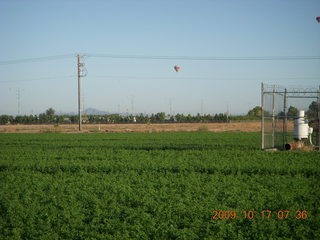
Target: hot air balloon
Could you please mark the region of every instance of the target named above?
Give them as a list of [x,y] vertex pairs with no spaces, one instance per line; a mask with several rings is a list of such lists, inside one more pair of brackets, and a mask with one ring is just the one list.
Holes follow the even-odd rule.
[[175,64],[174,69],[177,73],[180,69],[180,66],[176,65]]
[[320,16],[319,16],[317,17],[316,18],[317,22],[320,22]]

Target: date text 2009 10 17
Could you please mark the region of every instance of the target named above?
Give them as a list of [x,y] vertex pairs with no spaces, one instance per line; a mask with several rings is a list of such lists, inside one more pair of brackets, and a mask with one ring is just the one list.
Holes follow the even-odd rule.
[[214,220],[231,219],[242,219],[240,218],[246,219],[246,218],[251,220],[255,218],[268,219],[274,218],[277,219],[304,219],[302,220],[308,219],[308,213],[306,210],[290,211],[285,210],[273,211],[267,210],[259,211],[255,211],[249,210],[251,211],[244,211],[240,212],[234,211],[212,211],[213,216],[210,218]]

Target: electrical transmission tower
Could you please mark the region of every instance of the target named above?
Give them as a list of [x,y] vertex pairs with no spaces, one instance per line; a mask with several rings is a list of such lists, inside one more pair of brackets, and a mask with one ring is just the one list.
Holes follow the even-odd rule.
[[18,117],[20,115],[21,101],[20,88],[17,89],[17,93],[18,107]]

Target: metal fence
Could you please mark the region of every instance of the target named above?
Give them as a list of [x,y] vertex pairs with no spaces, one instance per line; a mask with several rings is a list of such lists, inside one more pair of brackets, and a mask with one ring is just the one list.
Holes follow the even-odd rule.
[[314,128],[314,132],[312,135],[312,141],[316,148],[319,149],[320,139],[320,125],[319,121],[320,115],[320,87],[285,87],[277,85],[270,85],[261,83],[261,111],[262,119],[261,124],[262,140],[261,138],[262,149],[270,149],[274,148],[283,150],[286,143],[294,141],[293,130],[293,122],[295,117],[290,110],[291,109],[305,110],[310,125]]

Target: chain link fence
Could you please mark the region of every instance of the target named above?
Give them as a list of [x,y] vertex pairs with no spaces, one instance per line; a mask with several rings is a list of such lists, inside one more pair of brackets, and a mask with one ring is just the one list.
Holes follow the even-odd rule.
[[314,148],[319,149],[320,139],[320,129],[319,125],[320,111],[320,87],[285,87],[277,85],[270,85],[261,83],[261,111],[262,119],[261,123],[262,141],[261,139],[262,149],[284,149],[285,144],[294,141],[294,133],[293,129],[294,121],[299,110],[304,110],[306,114],[306,117],[309,123],[309,127],[313,127],[313,132],[311,136],[311,143],[316,147]]

